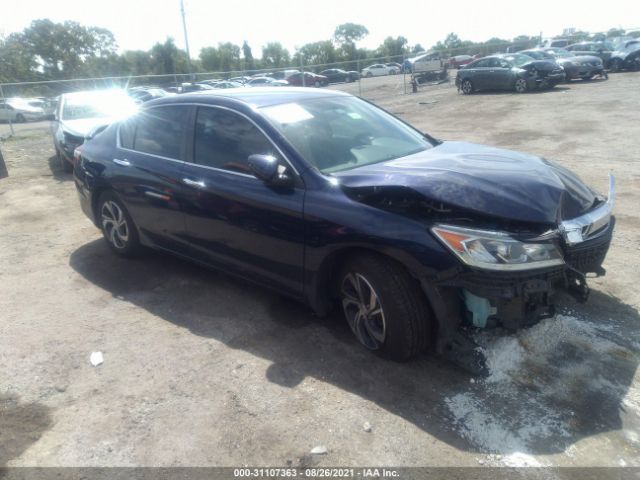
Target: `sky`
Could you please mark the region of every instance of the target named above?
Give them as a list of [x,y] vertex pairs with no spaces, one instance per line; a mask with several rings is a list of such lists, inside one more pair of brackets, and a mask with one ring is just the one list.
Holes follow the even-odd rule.
[[[561,34],[564,28],[571,27],[587,31],[601,31],[616,27],[640,29],[640,2],[633,0],[610,0],[598,3],[597,10],[584,0],[539,0],[533,3],[525,3],[508,0],[479,1],[475,0],[443,0],[432,2],[421,0],[405,0],[392,2],[388,0],[323,0],[319,2],[304,0],[289,1],[275,0],[184,0],[191,56],[197,57],[201,48],[228,41],[241,45],[245,39],[252,48],[255,56],[260,56],[261,46],[272,41],[279,41],[293,53],[295,49],[307,43],[331,38],[337,25],[348,21],[365,25],[371,33],[358,45],[374,49],[388,36],[405,36],[411,45],[419,43],[426,48],[445,38],[449,32],[455,32],[464,40],[480,41],[495,37],[510,39],[521,34],[551,36]],[[0,22],[0,35],[24,29],[33,19],[48,18],[55,21],[73,20],[85,25],[98,26],[112,30],[121,50],[148,49],[155,43],[172,36],[180,48],[185,46],[180,15],[180,0],[2,0],[2,14]]]

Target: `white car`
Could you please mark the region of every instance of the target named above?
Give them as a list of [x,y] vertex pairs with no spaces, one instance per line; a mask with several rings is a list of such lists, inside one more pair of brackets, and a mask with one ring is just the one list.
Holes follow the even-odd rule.
[[46,115],[43,107],[44,103],[39,100],[34,99],[10,98],[0,103],[0,121],[20,123],[32,120],[43,120]]
[[396,67],[392,67],[382,64],[375,64],[362,69],[361,74],[362,77],[368,77],[389,75],[393,75],[399,73],[399,69]]

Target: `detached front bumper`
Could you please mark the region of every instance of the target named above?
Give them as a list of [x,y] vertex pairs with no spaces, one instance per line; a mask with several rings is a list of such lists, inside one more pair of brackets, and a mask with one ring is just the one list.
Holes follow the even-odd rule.
[[530,88],[535,87],[542,88],[556,85],[565,81],[566,77],[564,69],[556,69],[551,71],[544,71],[538,70],[533,74],[529,75],[528,80],[529,86]]

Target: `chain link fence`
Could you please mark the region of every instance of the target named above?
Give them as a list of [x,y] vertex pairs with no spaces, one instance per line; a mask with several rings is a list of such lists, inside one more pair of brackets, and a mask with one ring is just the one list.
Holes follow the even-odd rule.
[[[152,87],[176,91],[186,83],[195,83],[210,80],[227,80],[240,77],[263,76],[285,79],[294,71],[302,72],[293,84],[301,86],[319,86],[342,90],[372,101],[399,95],[406,95],[433,85],[453,82],[455,64],[449,64],[459,56],[480,57],[500,52],[514,52],[534,47],[539,43],[538,39],[532,38],[527,41],[514,43],[498,41],[460,47],[429,51],[428,67],[416,68],[412,60],[428,52],[338,62],[291,65],[287,67],[210,72],[133,76],[123,76],[32,82],[8,83],[0,84],[0,139],[15,135],[28,135],[30,131],[43,128],[43,121],[28,115],[19,115],[19,108],[11,105],[25,102],[43,106],[46,114],[52,114],[57,96],[68,92],[114,88]],[[314,75],[324,75],[328,77],[328,85],[318,81]],[[583,36],[565,37],[569,42],[583,40]],[[625,29],[629,32],[640,29]]]

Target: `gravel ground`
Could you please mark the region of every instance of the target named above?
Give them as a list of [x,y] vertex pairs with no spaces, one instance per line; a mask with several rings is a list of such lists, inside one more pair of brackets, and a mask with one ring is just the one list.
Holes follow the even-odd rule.
[[[417,94],[404,95],[401,76],[362,81],[363,95],[440,139],[473,141],[526,151],[559,161],[598,189],[606,190],[608,170],[618,176],[617,231],[606,263],[607,277],[591,280],[592,297],[584,306],[563,298],[561,315],[515,335],[499,331],[483,332],[477,336],[490,361],[491,376],[479,380],[430,354],[404,365],[382,361],[356,345],[340,315],[318,320],[304,307],[247,284],[153,252],[130,262],[113,257],[95,229],[80,211],[71,177],[56,168],[47,123],[31,124],[1,145],[10,175],[0,182],[0,466],[354,465],[422,466],[535,465],[576,466],[640,466],[640,314],[638,255],[640,251],[640,117],[640,73],[612,74],[609,80],[559,86],[551,91],[531,94],[489,93],[461,97],[450,84],[422,87]],[[103,351],[104,363],[94,368],[88,360],[92,351]],[[328,454],[310,455],[316,446],[326,446]],[[357,93],[358,84],[332,86]]]

